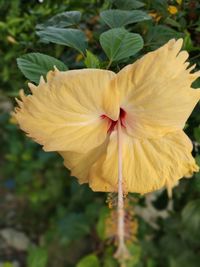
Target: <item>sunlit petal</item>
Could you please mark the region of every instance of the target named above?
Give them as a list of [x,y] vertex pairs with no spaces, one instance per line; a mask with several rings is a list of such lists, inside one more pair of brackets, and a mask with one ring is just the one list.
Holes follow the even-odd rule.
[[192,82],[200,76],[200,72],[190,73],[192,68],[187,69],[189,63],[185,62],[188,57],[188,53],[185,51],[180,51],[182,44],[182,38],[177,41],[173,40],[170,41],[162,47],[153,52],[147,54],[133,64],[127,66],[118,73],[116,77],[117,82],[116,83],[119,89],[121,106],[127,113],[126,122],[127,130],[133,137],[140,138],[155,138],[160,137],[169,132],[175,131],[183,128],[194,107],[200,98],[200,90],[195,90],[191,88]]
[[[49,72],[47,76],[47,83],[42,79],[38,87],[31,85],[32,95],[25,96],[22,90],[21,95],[21,100],[18,108],[16,108],[15,116],[21,128],[31,137],[36,141],[44,146],[44,151],[72,151],[80,153],[85,153],[91,149],[101,145],[105,140],[107,136],[108,125],[108,121],[102,120],[101,115],[107,113],[114,118],[118,116],[119,108],[117,100],[112,93],[111,81],[115,76],[114,72],[94,69],[83,69],[64,72],[60,72],[57,70]],[[105,99],[110,99],[108,100],[105,105]]]
[[100,146],[95,148],[91,150],[87,153],[78,153],[69,151],[65,151],[59,152],[63,158],[64,160],[64,165],[71,171],[71,175],[77,177],[80,184],[84,183],[88,183],[89,175],[90,170],[92,166],[101,156],[105,154],[107,147],[108,141],[108,137]]
[[[190,174],[199,170],[191,154],[192,146],[191,142],[187,136],[185,135],[183,131],[179,131],[170,133],[165,136],[158,139],[145,139],[143,140],[135,139],[124,133],[122,138],[123,142],[123,169],[124,191],[129,192],[137,192],[142,194],[160,189],[161,188],[173,184],[178,180],[184,176]],[[100,159],[93,166],[91,170],[89,182],[91,187],[95,191],[110,191],[117,191],[117,179],[118,175],[117,158],[117,136],[116,132],[113,132],[110,138],[110,142],[108,146],[106,154],[102,155]],[[103,184],[109,184],[107,190]]]

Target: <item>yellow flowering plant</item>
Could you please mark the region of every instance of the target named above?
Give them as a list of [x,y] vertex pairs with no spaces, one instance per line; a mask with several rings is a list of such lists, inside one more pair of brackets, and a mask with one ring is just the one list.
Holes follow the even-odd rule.
[[123,211],[123,193],[134,192],[143,194],[165,187],[171,188],[181,177],[190,175],[199,170],[191,154],[192,144],[183,131],[184,124],[200,97],[200,91],[191,88],[192,82],[200,76],[200,72],[191,73],[194,66],[188,68],[187,58],[188,54],[184,51],[180,52],[183,40],[179,39],[178,41],[172,40],[157,50],[144,56],[133,64],[127,66],[118,73],[106,70],[90,69],[74,70],[63,72],[56,69],[48,73],[46,83],[42,76],[39,86],[28,84],[33,94],[26,96],[22,90],[20,94],[21,100],[17,100],[19,105],[15,110],[15,116],[21,128],[30,137],[43,146],[44,151],[58,151],[64,159],[65,166],[71,170],[71,174],[79,179],[79,183],[88,183],[93,191],[118,192],[119,226],[119,254],[124,254]]
[[[191,153],[193,148],[192,143],[183,130],[187,120],[200,98],[200,90],[192,88],[192,84],[200,75],[200,71],[194,72],[195,65],[189,67],[188,53],[182,49],[183,39],[172,39],[156,50],[147,54],[116,72],[110,70],[113,63],[132,57],[143,48],[143,39],[139,34],[127,31],[122,26],[135,22],[129,13],[121,12],[121,16],[117,22],[112,18],[119,15],[119,11],[109,10],[101,14],[101,18],[112,28],[100,35],[100,43],[109,60],[104,68],[97,69],[101,64],[97,57],[86,49],[86,40],[81,31],[76,29],[66,29],[49,26],[45,28],[41,26],[38,35],[46,41],[66,45],[74,48],[84,57],[87,68],[68,70],[62,62],[41,54],[40,60],[51,62],[51,68],[45,76],[41,76],[39,84],[28,83],[31,93],[26,95],[22,89],[20,93],[20,99],[17,99],[18,104],[13,115],[22,130],[36,142],[43,146],[44,151],[56,151],[63,157],[64,165],[71,171],[71,175],[77,177],[80,184],[87,183],[93,191],[117,193],[117,240],[118,248],[115,256],[121,261],[129,257],[129,253],[126,247],[126,236],[124,198],[129,192],[143,194],[155,191],[166,187],[170,195],[172,189],[182,177],[189,177],[200,170]],[[28,59],[38,60],[38,54],[33,54]],[[27,57],[18,60],[18,64],[25,64]],[[37,74],[32,81],[37,82],[38,76]],[[138,13],[139,21],[144,14]],[[151,19],[147,14],[144,20]],[[27,69],[23,71],[27,74]],[[116,23],[116,27],[112,26]]]

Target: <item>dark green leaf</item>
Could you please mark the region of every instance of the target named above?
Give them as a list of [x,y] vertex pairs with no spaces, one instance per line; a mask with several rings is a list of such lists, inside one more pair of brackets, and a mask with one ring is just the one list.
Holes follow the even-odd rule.
[[168,5],[167,0],[153,0],[155,1],[151,1],[151,8],[154,10],[159,11],[157,12],[161,13],[165,15],[168,15]]
[[30,54],[26,54],[19,58],[17,58],[17,63],[19,68],[22,72],[26,78],[36,83],[38,83],[41,76],[46,76],[47,72],[51,70],[56,66],[60,71],[64,71],[68,69],[66,65],[64,63],[57,59],[53,57],[44,54],[38,53],[28,53]]
[[107,10],[100,13],[100,16],[106,24],[112,28],[115,28],[124,26],[132,23],[136,23],[142,21],[151,19],[151,17],[146,13],[142,11],[138,10],[131,11],[121,10],[113,10],[109,9],[111,10]]
[[79,22],[81,18],[81,13],[78,11],[71,11],[67,12],[63,12],[56,15],[51,18],[45,22],[36,26],[36,29],[40,29],[40,30],[50,26],[61,28],[68,27],[68,26],[77,25]]
[[116,250],[116,248],[110,246],[105,248],[104,249],[104,260],[103,267],[116,267],[117,265],[117,263],[116,258],[115,260],[113,256]]
[[93,254],[86,256],[80,260],[78,264],[77,263],[76,267],[100,267],[100,264],[98,258]]
[[109,214],[109,209],[107,207],[103,207],[99,212],[99,218],[96,226],[96,230],[98,235],[101,240],[105,240],[106,238],[106,219],[108,218]]
[[149,47],[154,50],[155,49],[161,46],[171,39],[176,38],[176,39],[180,38],[184,36],[184,34],[177,31],[173,29],[163,25],[157,25],[155,26],[150,28],[150,30],[148,31],[146,39]]
[[85,34],[81,31],[76,29],[65,29],[53,27],[48,27],[43,30],[37,32],[37,33],[43,42],[50,42],[62,45],[64,45],[68,46],[77,50],[81,53],[84,53],[87,47],[86,38]]
[[194,136],[196,141],[199,142],[200,142],[200,128],[199,127],[195,127],[197,128],[194,128]]
[[169,25],[170,26],[178,28],[176,29],[181,29],[181,27],[180,23],[173,19],[169,17],[168,17],[165,19],[165,23]]
[[170,260],[170,267],[189,267],[187,266],[195,267],[199,267],[199,257],[198,253],[193,252],[195,251],[191,251],[188,249],[183,253],[181,253],[175,257],[171,257]]
[[90,229],[89,224],[88,226],[88,221],[86,217],[83,213],[72,213],[68,214],[61,219],[58,225],[58,231],[61,239],[67,242],[78,239],[84,236],[89,233]]
[[117,8],[127,10],[133,9],[137,9],[143,7],[145,4],[142,2],[135,0],[115,0],[114,3],[117,7]]
[[139,34],[131,33],[126,30],[122,28],[116,28],[107,31],[100,35],[100,42],[103,49],[110,60],[111,62],[116,61],[118,61],[129,57],[134,55],[135,54],[140,50],[143,48],[143,40],[141,36]]
[[200,200],[198,199],[199,200],[194,200],[187,203],[187,204],[184,208],[182,212],[182,218],[184,226],[189,230],[192,235],[192,233],[194,234],[199,233],[200,219]]
[[200,88],[200,78],[196,79],[192,84],[192,87],[195,88]]

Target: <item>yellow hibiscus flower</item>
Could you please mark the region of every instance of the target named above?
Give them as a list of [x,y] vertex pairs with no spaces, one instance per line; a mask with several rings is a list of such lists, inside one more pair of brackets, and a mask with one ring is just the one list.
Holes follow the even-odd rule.
[[[117,74],[109,70],[90,69],[74,70],[63,72],[57,70],[48,72],[46,83],[42,78],[38,86],[28,84],[33,94],[26,96],[21,90],[20,94],[21,100],[17,100],[19,104],[14,114],[22,130],[30,137],[43,146],[44,151],[58,151],[64,159],[65,166],[71,170],[71,174],[79,179],[79,183],[87,183],[95,191],[113,192],[118,190],[118,181],[119,149],[122,164],[123,190],[127,192],[147,193],[168,186],[173,186],[181,177],[191,175],[199,170],[191,154],[192,148],[192,143],[183,131],[185,123],[200,97],[200,90],[191,88],[192,81],[200,76],[200,72],[190,73],[194,67],[188,68],[188,53],[180,50],[182,46],[182,38],[177,41],[172,40],[157,50],[149,53],[134,63],[125,67]],[[118,148],[121,143],[121,150]]]

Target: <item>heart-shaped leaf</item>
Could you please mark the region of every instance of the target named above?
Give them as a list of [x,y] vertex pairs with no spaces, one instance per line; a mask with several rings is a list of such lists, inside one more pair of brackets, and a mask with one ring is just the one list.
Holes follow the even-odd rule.
[[56,15],[50,18],[50,19],[43,23],[36,26],[36,29],[40,29],[41,30],[50,26],[61,28],[68,27],[68,26],[77,25],[79,22],[81,18],[81,13],[78,11],[69,11],[67,12],[63,12]]
[[45,42],[49,42],[68,46],[77,50],[81,53],[84,53],[87,47],[86,38],[85,34],[81,31],[76,29],[65,29],[53,27],[48,27],[36,33],[40,36],[41,41]]
[[101,34],[100,38],[100,42],[103,49],[111,62],[116,61],[118,61],[129,57],[134,55],[135,54],[140,50],[143,48],[143,41],[142,37],[138,34],[132,33],[122,28],[116,28],[107,31]]
[[53,57],[44,54],[38,53],[28,53],[30,54],[26,54],[21,57],[17,58],[17,63],[19,68],[22,72],[26,78],[36,83],[38,83],[40,79],[41,75],[46,76],[47,72],[51,70],[56,66],[60,71],[64,71],[68,69],[66,65],[64,63],[57,59]]
[[114,28],[121,27],[129,24],[134,23],[140,22],[146,20],[150,20],[151,18],[148,14],[142,11],[138,10],[128,11],[124,10],[120,10],[114,9],[116,10],[109,9],[111,10],[107,10],[100,13],[100,16],[103,20],[109,27]]
[[163,45],[168,41],[173,38],[179,39],[184,37],[184,34],[164,25],[157,25],[155,26],[150,28],[146,35],[146,40],[148,44],[149,42],[149,47],[153,50],[154,50]]

